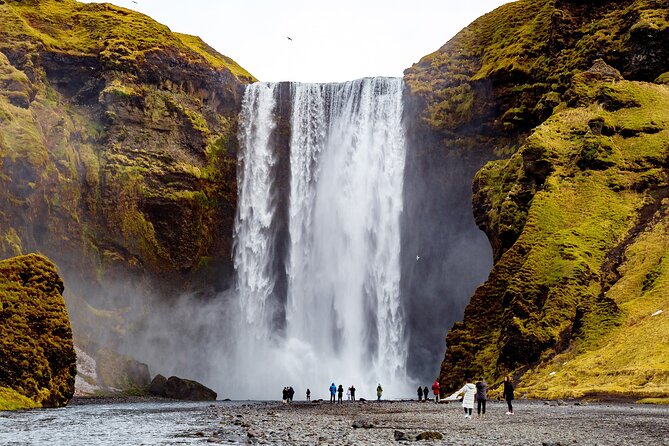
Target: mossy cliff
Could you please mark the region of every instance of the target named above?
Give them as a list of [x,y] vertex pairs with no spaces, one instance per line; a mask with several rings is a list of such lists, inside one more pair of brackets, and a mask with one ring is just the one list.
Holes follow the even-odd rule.
[[76,359],[68,314],[62,294],[63,283],[56,270],[55,265],[43,256],[33,254],[0,261],[0,410],[40,407],[57,407],[66,405],[73,395],[76,370]]
[[141,14],[108,4],[84,4],[71,0],[0,1],[0,203],[0,256],[6,257],[39,249],[58,264],[68,285],[68,299],[76,322],[81,314],[105,316],[102,312],[91,313],[88,304],[108,309],[125,307],[148,290],[155,295],[174,295],[195,288],[194,282],[214,284],[230,268],[231,238],[236,202],[236,118],[244,85],[255,79],[230,59],[218,53],[196,37],[179,34]]
[[658,1],[589,2],[522,0],[504,6],[474,22],[446,45],[407,71],[406,78],[425,127],[440,134],[441,150],[484,153],[491,161],[479,170],[474,180],[474,215],[491,242],[495,263],[486,283],[477,289],[465,311],[464,320],[453,325],[446,338],[447,348],[439,378],[446,390],[460,385],[466,376],[485,376],[492,384],[511,373],[519,383],[519,391],[533,397],[577,397],[602,393],[653,397],[669,395],[669,323],[666,316],[668,271],[666,267],[669,185],[669,88],[663,83],[669,68],[669,10]]

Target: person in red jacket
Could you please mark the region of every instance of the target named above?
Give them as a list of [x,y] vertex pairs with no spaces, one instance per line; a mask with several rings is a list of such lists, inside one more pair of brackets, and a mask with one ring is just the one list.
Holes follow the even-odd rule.
[[437,379],[435,381],[432,386],[432,389],[435,396],[435,402],[437,403],[439,402],[440,394],[440,385]]

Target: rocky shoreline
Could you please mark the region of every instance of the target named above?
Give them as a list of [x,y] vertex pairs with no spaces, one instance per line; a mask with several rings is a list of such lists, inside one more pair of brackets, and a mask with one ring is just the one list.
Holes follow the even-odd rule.
[[[518,401],[514,406],[516,414],[508,417],[505,402],[490,401],[485,418],[465,419],[459,403],[439,404],[410,401],[385,401],[336,404],[324,402],[297,402],[286,405],[276,402],[216,404],[209,407],[212,429],[192,433],[212,443],[230,444],[305,445],[387,445],[419,441],[426,444],[454,445],[582,445],[669,445],[669,407],[642,405],[631,403],[605,403]],[[422,441],[417,436],[430,438]]]

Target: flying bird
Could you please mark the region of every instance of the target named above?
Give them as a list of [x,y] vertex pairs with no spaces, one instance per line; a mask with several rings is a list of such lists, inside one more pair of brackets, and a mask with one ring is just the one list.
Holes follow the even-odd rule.
[[292,38],[287,36],[287,39],[291,41],[294,40]]
[[416,258],[417,261],[421,258],[417,255]]

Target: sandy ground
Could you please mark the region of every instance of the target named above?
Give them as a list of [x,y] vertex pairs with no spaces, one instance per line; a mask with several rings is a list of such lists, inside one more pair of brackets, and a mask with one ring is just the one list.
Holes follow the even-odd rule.
[[[490,400],[485,418],[466,419],[460,404],[456,402],[445,404],[383,401],[336,404],[295,402],[287,406],[279,402],[220,405],[210,407],[211,430],[194,433],[211,443],[230,444],[305,445],[379,445],[404,444],[415,441],[419,444],[465,445],[662,445],[669,446],[669,407],[619,403],[605,404],[569,402],[515,401],[513,417],[506,415],[506,403]],[[395,440],[397,430],[411,437],[427,431],[437,432],[444,436],[442,440]],[[357,428],[353,424],[365,426]]]

